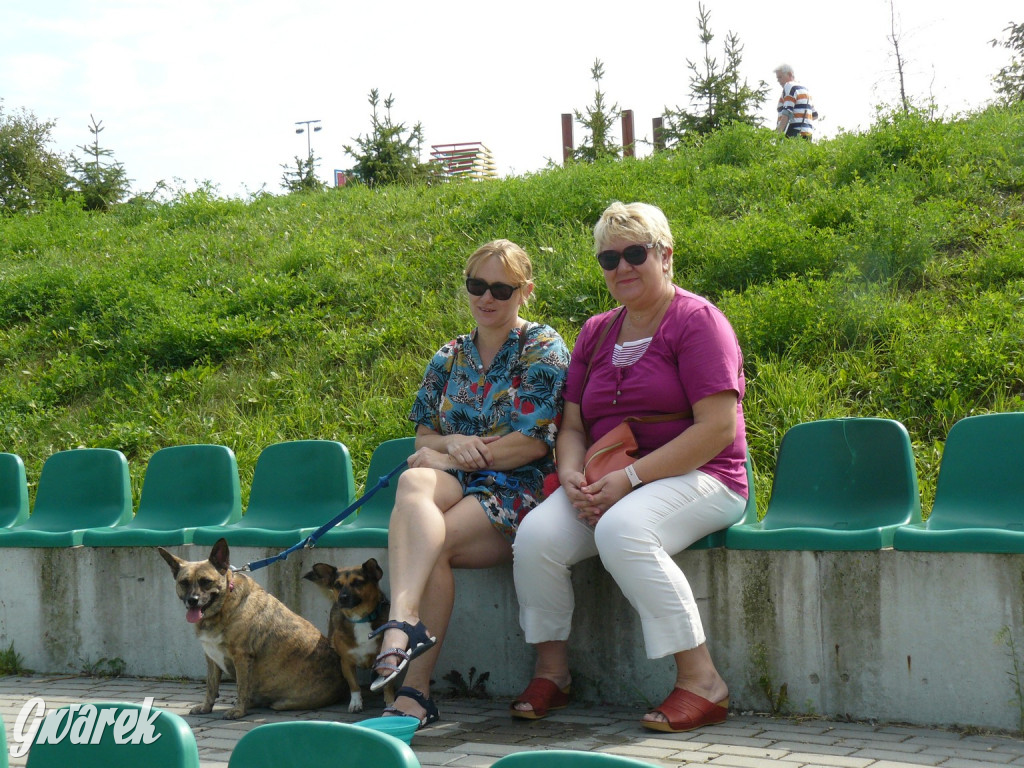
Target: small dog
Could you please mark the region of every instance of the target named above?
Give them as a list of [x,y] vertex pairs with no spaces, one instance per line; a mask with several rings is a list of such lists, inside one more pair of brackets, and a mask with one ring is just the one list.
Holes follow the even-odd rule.
[[177,557],[162,548],[157,549],[175,576],[177,596],[185,603],[187,621],[196,625],[196,632],[207,658],[206,696],[204,702],[191,710],[190,714],[206,714],[213,710],[223,672],[235,677],[238,693],[236,705],[225,713],[225,719],[242,718],[253,707],[268,706],[274,710],[313,709],[333,704],[343,699],[345,684],[337,654],[323,635],[312,623],[294,613],[247,575],[230,571],[228,543],[222,537],[214,545],[207,560],[190,562]]
[[[349,712],[358,712],[363,710],[362,696],[356,673],[357,668],[371,669],[380,648],[380,639],[368,639],[369,632],[388,621],[389,601],[378,585],[384,573],[376,560],[370,557],[362,566],[343,569],[324,563],[317,563],[302,577],[317,585],[331,601],[328,635],[329,642],[340,658],[342,672],[350,690]],[[394,686],[390,683],[384,687],[385,704],[390,707],[394,700]]]

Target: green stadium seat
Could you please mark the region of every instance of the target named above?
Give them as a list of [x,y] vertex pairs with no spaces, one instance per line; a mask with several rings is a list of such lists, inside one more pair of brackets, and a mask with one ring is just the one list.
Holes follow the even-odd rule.
[[[392,477],[388,485],[381,488],[351,517],[324,534],[317,542],[318,547],[336,547],[357,548],[361,547],[384,548],[388,547],[388,530],[391,511],[394,505],[399,474]],[[366,489],[372,488],[378,481],[411,455],[415,449],[415,437],[407,437],[389,440],[382,443],[375,449],[371,457],[365,483]]]
[[239,738],[229,758],[228,768],[420,768],[420,763],[408,744],[389,734],[356,724],[330,721],[295,721],[259,724]]
[[732,549],[782,550],[875,550],[891,546],[895,531],[900,525],[921,521],[920,498],[912,446],[906,428],[897,421],[879,418],[843,418],[801,423],[786,431],[779,449],[772,492],[763,520],[730,527],[726,533],[726,547]]
[[92,528],[111,527],[128,522],[132,516],[132,498],[128,463],[121,451],[99,448],[85,448],[56,452],[43,464],[31,517],[15,528],[0,529],[0,547],[67,547],[81,544],[86,530]]
[[226,445],[196,444],[166,447],[157,451],[150,457],[145,473],[138,510],[133,519],[123,525],[113,528],[91,529],[85,532],[82,543],[87,546],[171,546],[191,543],[195,529],[202,526],[230,524],[241,520],[241,497],[237,463],[234,453]]
[[0,453],[0,528],[9,528],[19,525],[29,518],[29,502],[25,467],[22,458],[12,453]]
[[[755,494],[755,487],[752,460],[748,452],[746,459],[746,465],[748,488],[748,497],[743,516],[735,525],[741,525],[757,521],[757,506]],[[727,529],[721,529],[698,540],[688,547],[689,550],[698,550],[725,547],[726,533]]]
[[967,417],[955,423],[948,434],[941,460],[932,512],[926,522],[908,524],[897,529],[893,543],[895,549],[913,551],[997,553],[1024,553],[1024,413],[998,413]]
[[[69,706],[62,707],[48,714],[41,724],[27,757],[27,768],[140,768],[200,768],[200,763],[196,740],[192,730],[183,718],[169,711],[152,706],[147,713],[145,705],[108,702],[77,704],[78,709],[69,711]],[[82,711],[88,707],[95,707],[94,723],[108,721],[116,724],[106,725],[100,734],[95,726],[87,732],[77,724],[89,716]],[[63,731],[69,717],[73,718],[71,732],[81,731],[91,737],[83,743],[81,738],[73,738]],[[139,723],[138,729],[128,728],[127,734],[134,733],[138,738],[126,739],[116,725],[128,726],[132,722]],[[53,743],[39,743],[38,739],[53,732]],[[56,740],[62,732],[64,737]]]
[[353,501],[355,485],[349,451],[341,442],[327,440],[299,440],[276,443],[268,446],[260,453],[254,470],[248,505],[242,519],[230,525],[198,527],[193,535],[193,544],[211,546],[222,536],[230,546],[275,547],[288,547],[307,537],[323,524],[335,516]]
[[599,752],[549,749],[516,752],[503,756],[492,764],[492,768],[651,768],[651,763],[625,756]]

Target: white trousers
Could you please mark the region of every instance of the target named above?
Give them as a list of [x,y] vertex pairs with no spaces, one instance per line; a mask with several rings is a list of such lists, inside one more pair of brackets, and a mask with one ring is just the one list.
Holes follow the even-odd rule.
[[569,639],[574,602],[570,573],[571,566],[596,554],[641,618],[647,658],[656,659],[700,646],[706,639],[691,587],[672,557],[700,538],[740,521],[746,500],[717,480],[698,470],[688,474],[654,481],[634,490],[609,509],[593,528],[580,521],[562,488],[528,513],[519,527],[513,547],[515,585],[520,606],[520,623],[529,644]]

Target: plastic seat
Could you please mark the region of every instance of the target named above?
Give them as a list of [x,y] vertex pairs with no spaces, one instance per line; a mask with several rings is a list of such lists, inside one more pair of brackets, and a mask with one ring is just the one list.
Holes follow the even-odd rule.
[[503,756],[492,764],[492,768],[652,768],[650,763],[629,757],[607,753],[569,750],[536,750],[517,752]]
[[763,520],[734,526],[726,531],[726,547],[732,549],[783,550],[875,550],[891,546],[895,531],[900,525],[921,521],[920,497],[912,447],[905,426],[894,420],[877,418],[846,418],[808,422],[791,427],[783,438],[778,455],[771,497]]
[[259,725],[248,732],[239,739],[229,758],[228,768],[419,768],[420,764],[409,745],[388,734],[353,724],[329,721],[289,721]]
[[43,465],[31,516],[16,528],[0,529],[0,547],[63,547],[81,544],[86,529],[110,527],[128,522],[132,516],[132,499],[128,463],[122,452],[113,449],[85,448],[58,452],[50,456]]
[[20,457],[12,453],[0,453],[0,528],[7,528],[19,525],[29,518],[29,504],[26,473],[24,463]]
[[[757,521],[757,508],[752,458],[748,453],[746,459],[746,467],[748,490],[748,497],[743,516],[735,525],[742,525]],[[727,529],[722,529],[706,536],[690,545],[687,549],[692,550],[697,550],[725,547],[726,533]]]
[[231,449],[223,445],[199,444],[167,447],[154,452],[147,465],[138,509],[133,520],[115,528],[87,530],[82,543],[87,546],[168,546],[190,544],[196,527],[234,523],[241,519],[241,499],[237,461]]
[[894,549],[920,551],[999,553],[1024,553],[1024,413],[1000,413],[967,417],[955,423],[948,434],[941,461],[932,512],[926,522],[906,525],[896,531],[893,543]]
[[6,739],[6,732],[2,715],[0,715],[0,768],[8,768],[8,751]]
[[[55,739],[64,734],[57,743],[33,743],[27,757],[26,768],[137,768],[142,765],[151,768],[199,768],[200,764],[195,736],[185,720],[172,712],[155,707],[129,703],[102,702],[76,705],[78,709],[72,713],[71,735],[85,728],[75,727],[89,715],[82,710],[93,706],[96,711],[92,722],[99,723],[106,718],[125,727],[129,736],[134,733],[137,738],[127,738],[116,726],[106,725],[96,743],[91,743],[97,736],[97,727],[90,729],[88,743],[74,743],[69,733],[64,733],[70,708],[63,707],[45,716],[36,735],[37,739],[50,732]],[[133,721],[138,724],[135,728],[128,727]]]
[[[380,488],[355,514],[324,534],[317,542],[318,547],[377,547],[386,548],[388,544],[388,531],[390,515],[394,505],[399,474],[392,477],[388,485]],[[371,488],[399,464],[407,459],[415,451],[415,437],[407,437],[389,440],[382,443],[374,450],[370,460],[365,485],[367,489]]]
[[223,526],[205,526],[197,528],[193,536],[193,544],[212,546],[222,536],[231,546],[288,547],[302,540],[353,502],[355,486],[350,455],[347,448],[340,442],[325,440],[300,440],[281,442],[267,446],[256,460],[247,511],[238,522]]

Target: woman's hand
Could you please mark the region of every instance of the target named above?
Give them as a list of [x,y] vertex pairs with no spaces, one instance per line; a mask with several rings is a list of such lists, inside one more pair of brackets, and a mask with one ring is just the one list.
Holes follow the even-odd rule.
[[451,459],[449,455],[427,447],[423,447],[416,450],[413,454],[408,457],[407,461],[410,468],[427,468],[441,470],[457,469],[458,468]]
[[607,510],[632,490],[631,485],[624,472],[614,472],[588,485],[583,473],[577,471],[560,474],[560,482],[572,505],[577,511],[578,518],[593,527]]
[[447,437],[446,444],[447,455],[455,468],[465,471],[470,471],[486,469],[492,466],[494,458],[488,444],[497,440],[501,436],[494,436],[480,437],[455,434]]

